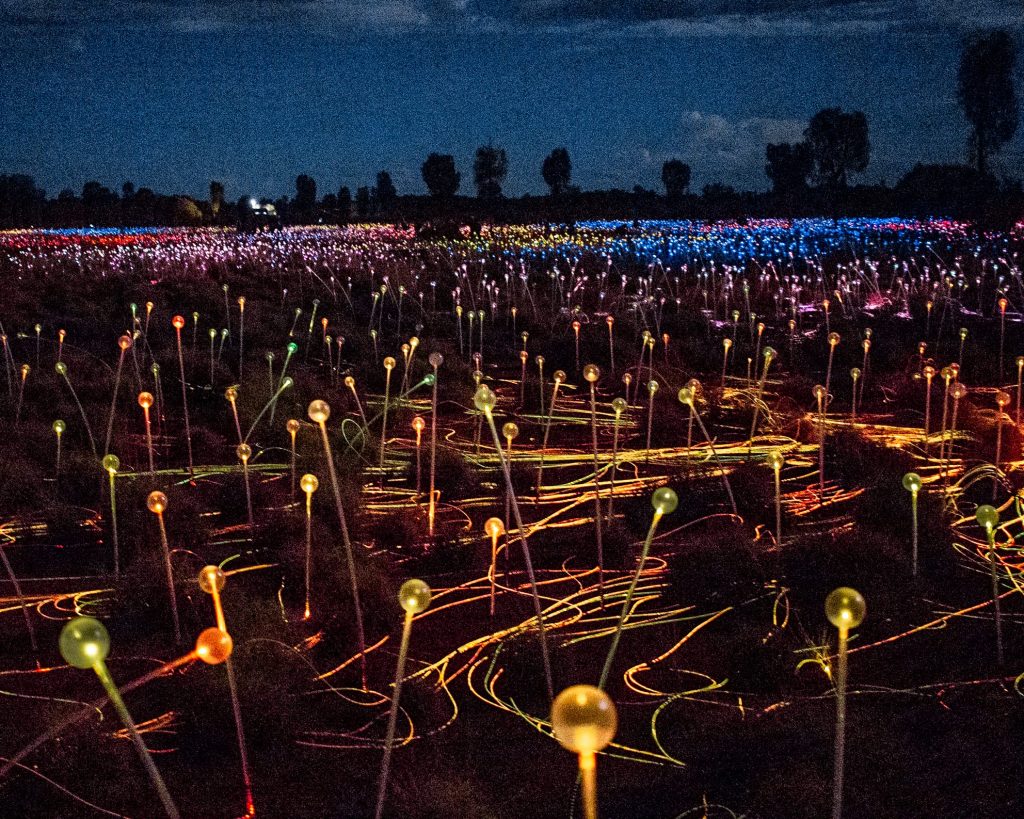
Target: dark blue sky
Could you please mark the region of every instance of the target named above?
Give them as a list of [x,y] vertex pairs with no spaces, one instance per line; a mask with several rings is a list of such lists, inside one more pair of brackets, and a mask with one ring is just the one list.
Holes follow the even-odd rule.
[[[0,0],[0,172],[30,172],[51,195],[95,178],[116,189],[126,179],[161,191],[205,195],[209,179],[223,179],[229,197],[292,193],[296,174],[312,173],[321,193],[372,183],[377,170],[389,169],[400,192],[423,192],[418,166],[430,151],[453,153],[463,176],[462,192],[470,192],[474,148],[491,139],[510,156],[506,193],[543,192],[539,164],[551,148],[564,144],[571,152],[574,181],[583,187],[660,187],[660,163],[675,155],[692,164],[694,187],[717,180],[743,188],[764,189],[764,143],[798,139],[807,119],[819,108],[835,105],[868,113],[873,157],[865,179],[894,181],[916,161],[962,160],[967,129],[954,99],[959,44],[965,32],[980,25],[1010,25],[1020,42],[1024,7],[1020,0],[890,0],[617,0],[205,0],[154,0],[144,3],[104,0]],[[996,165],[1012,175],[1024,176],[1024,141],[1019,134]]]

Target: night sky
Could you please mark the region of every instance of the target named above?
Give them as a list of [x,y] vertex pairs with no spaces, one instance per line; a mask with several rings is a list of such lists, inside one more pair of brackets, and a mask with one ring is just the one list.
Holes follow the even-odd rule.
[[[1024,8],[1021,0],[968,0],[831,2],[815,0],[336,0],[79,2],[0,0],[0,173],[30,172],[50,196],[94,178],[119,191],[122,182],[205,197],[210,178],[224,181],[228,196],[292,194],[297,173],[313,174],[321,194],[372,183],[378,170],[389,169],[400,193],[424,193],[418,167],[429,152],[452,153],[463,176],[461,193],[472,193],[472,151],[490,139],[510,156],[506,194],[545,191],[539,164],[552,147],[565,145],[573,157],[573,182],[585,188],[660,186],[660,163],[675,155],[692,165],[694,189],[716,180],[741,188],[765,189],[764,144],[799,139],[809,116],[826,105],[866,111],[873,156],[863,180],[894,182],[917,161],[952,162],[964,159],[967,128],[954,97],[960,42],[967,31],[980,26],[1008,26],[1022,44]],[[1024,176],[1024,138],[1019,134],[995,165],[1012,176]]]

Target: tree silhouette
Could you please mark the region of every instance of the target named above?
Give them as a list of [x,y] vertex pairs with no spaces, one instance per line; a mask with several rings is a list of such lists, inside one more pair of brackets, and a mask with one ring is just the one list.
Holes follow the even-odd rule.
[[813,161],[809,145],[805,142],[791,143],[767,144],[766,149],[766,160],[765,173],[772,183],[773,191],[778,194],[789,194],[804,189],[807,184],[807,180],[813,169]]
[[846,113],[839,108],[822,109],[812,117],[804,134],[813,162],[815,176],[818,182],[832,188],[846,188],[848,174],[864,172],[868,164],[870,155],[867,119],[863,112]]
[[431,153],[422,165],[421,170],[422,177],[431,195],[439,199],[451,199],[459,189],[460,181],[460,174],[456,171],[454,159],[451,155],[446,155]]
[[352,209],[352,196],[350,190],[347,186],[341,186],[338,193],[337,200],[337,205],[340,219],[345,222],[350,218]]
[[1006,31],[999,30],[976,35],[966,43],[961,56],[958,78],[958,100],[971,127],[969,146],[971,158],[980,174],[986,174],[989,155],[996,152],[1014,136],[1018,123],[1018,109],[1013,75],[1016,59],[1016,49],[1013,41]]
[[558,196],[566,191],[570,183],[572,166],[568,152],[564,147],[554,149],[544,160],[542,166],[542,175],[545,182],[549,187],[552,196]]
[[394,208],[397,201],[397,191],[388,172],[386,171],[380,171],[377,176],[376,191],[376,196],[379,208],[382,213],[387,214],[391,213]]
[[667,198],[673,201],[678,201],[685,193],[690,183],[691,175],[690,166],[678,159],[670,159],[665,162],[662,167],[661,179],[665,187]]
[[307,218],[311,217],[315,208],[317,199],[316,194],[316,182],[312,177],[305,174],[297,176],[295,184],[296,194],[293,204],[295,210],[298,214]]
[[220,211],[225,201],[225,192],[224,185],[220,182],[215,180],[210,182],[209,190],[210,196],[211,213],[214,223],[218,219]]
[[355,200],[356,213],[360,218],[364,218],[369,215],[371,198],[369,188],[365,186],[362,186],[357,189]]
[[507,174],[507,156],[505,150],[488,144],[477,149],[474,164],[474,179],[479,198],[486,199],[494,199],[502,196],[502,184]]

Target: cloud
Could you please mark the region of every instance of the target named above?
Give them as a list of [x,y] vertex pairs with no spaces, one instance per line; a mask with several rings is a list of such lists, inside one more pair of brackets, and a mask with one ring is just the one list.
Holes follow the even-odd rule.
[[667,137],[655,145],[644,146],[640,150],[640,163],[650,171],[659,173],[662,163],[671,158],[679,158],[691,165],[695,178],[708,180],[713,179],[745,188],[765,186],[763,170],[765,147],[768,143],[801,141],[806,122],[802,120],[755,117],[731,120],[719,114],[688,110],[680,115]]
[[536,32],[553,31],[599,36],[716,37],[794,35],[798,36],[863,34],[891,30],[911,33],[956,32],[996,25],[1024,32],[1024,19],[1017,0],[142,0],[62,0],[0,0],[0,24],[21,27],[80,27],[101,23],[130,28],[164,28],[180,31],[211,31],[273,26],[303,28],[321,35],[339,35],[353,31],[434,30],[441,34],[458,24],[463,30]]

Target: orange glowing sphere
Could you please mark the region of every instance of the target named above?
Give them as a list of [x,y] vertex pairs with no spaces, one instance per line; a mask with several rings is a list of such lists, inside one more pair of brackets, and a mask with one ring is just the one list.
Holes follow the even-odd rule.
[[139,406],[145,409],[149,409],[154,404],[154,397],[151,393],[143,391],[138,394],[138,402]]
[[157,490],[150,493],[147,498],[147,508],[155,514],[161,514],[166,510],[168,502],[167,496],[162,492]]
[[484,525],[484,530],[489,537],[494,538],[501,536],[504,533],[505,529],[503,521],[500,518],[492,517],[487,519]]
[[233,640],[228,633],[215,627],[210,627],[201,632],[196,641],[195,651],[201,661],[211,665],[221,664],[230,657],[233,649]]
[[178,330],[182,329],[185,325],[185,318],[180,315],[175,315],[172,320],[172,325]]

